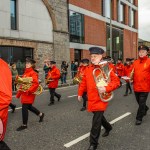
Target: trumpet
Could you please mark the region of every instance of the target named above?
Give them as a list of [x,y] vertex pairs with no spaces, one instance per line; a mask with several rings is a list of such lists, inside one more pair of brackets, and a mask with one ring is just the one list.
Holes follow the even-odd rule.
[[[110,73],[112,70],[112,69],[110,70],[108,65],[108,61],[101,61],[99,64],[100,68],[95,68],[93,71],[93,75],[97,88],[99,88],[101,86],[107,86],[110,81]],[[106,93],[101,93],[98,91],[101,101],[106,102],[110,101],[114,96],[113,92],[108,92],[110,93],[104,92]],[[100,72],[100,73],[98,76],[97,73]]]
[[[31,77],[22,77],[22,78],[18,76],[17,78],[16,76],[15,84],[16,82],[16,87],[17,91],[21,91],[25,92],[31,87],[33,82],[33,78]],[[37,89],[33,94],[38,95],[39,95],[43,92],[43,88],[40,84]]]

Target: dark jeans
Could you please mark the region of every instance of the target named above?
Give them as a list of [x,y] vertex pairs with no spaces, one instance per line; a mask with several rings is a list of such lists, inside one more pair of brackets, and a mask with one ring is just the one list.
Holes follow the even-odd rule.
[[132,91],[131,87],[130,82],[126,82],[126,90],[125,94],[128,94],[128,89],[129,89],[131,93]]
[[8,105],[12,108],[11,109],[15,108],[15,105],[11,103]]
[[83,100],[83,107],[86,107],[87,96],[87,92],[84,92],[82,96]]
[[118,76],[120,80],[120,86],[119,87],[123,86],[122,85],[121,78],[121,76]]
[[67,74],[62,74],[61,77],[61,84],[66,83],[66,78]]
[[36,108],[31,105],[33,104],[22,104],[22,114],[23,124],[26,125],[27,125],[28,119],[28,110],[29,110],[37,115],[41,114],[40,113],[40,111],[36,109]]
[[142,119],[146,113],[147,110],[149,109],[147,105],[146,106],[146,101],[149,93],[147,92],[135,92],[135,95],[137,102],[139,106],[137,112],[137,114],[136,119],[142,121]]
[[0,150],[11,150],[8,146],[4,141],[0,141]]
[[50,95],[50,102],[53,103],[54,103],[54,97],[55,95],[58,99],[61,95],[55,92],[56,89],[55,88],[51,88],[49,89]]
[[90,144],[93,145],[97,146],[101,130],[101,126],[102,126],[107,130],[111,130],[112,128],[109,122],[107,122],[107,121],[103,115],[104,112],[102,111],[97,111],[92,113],[95,115],[93,117],[92,126],[90,134]]

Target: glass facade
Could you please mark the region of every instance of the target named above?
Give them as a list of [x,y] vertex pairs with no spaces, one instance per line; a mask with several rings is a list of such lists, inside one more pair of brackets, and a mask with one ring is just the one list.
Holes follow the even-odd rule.
[[119,22],[124,23],[125,23],[125,6],[122,2],[120,5],[120,12],[119,16],[120,14],[120,18]]
[[84,43],[84,15],[70,10],[69,13],[69,22],[70,38],[70,42],[80,43]]
[[17,28],[17,21],[16,8],[16,0],[11,0],[10,3],[11,17],[11,28],[12,30],[16,30]]
[[81,49],[75,49],[74,52],[74,61],[79,63],[81,59]]
[[105,0],[104,3],[104,9],[103,9],[105,17],[110,18],[111,4],[111,0]]
[[19,47],[12,47],[4,46],[0,46],[0,58],[1,58],[10,64],[14,62],[15,64],[16,62],[18,72],[21,76],[23,73],[23,72],[25,65],[25,61],[26,57],[34,58],[33,57],[33,49],[29,48]]
[[131,27],[135,27],[135,10],[132,9],[131,12]]
[[[123,30],[116,28],[113,27],[112,30],[112,58],[114,59],[115,63],[118,59],[119,58],[123,59]],[[107,45],[106,52],[109,57],[110,54],[110,27],[111,26],[107,25]]]

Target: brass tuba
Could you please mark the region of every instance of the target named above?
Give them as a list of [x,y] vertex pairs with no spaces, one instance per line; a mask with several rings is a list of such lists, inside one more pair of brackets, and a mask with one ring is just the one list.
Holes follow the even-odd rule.
[[[20,76],[16,77],[15,84],[16,82],[16,87],[17,91],[21,91],[25,92],[26,91],[32,86],[33,78],[31,77],[18,77]],[[39,95],[43,92],[43,88],[40,84],[39,86],[35,92],[32,94]]]
[[82,74],[78,71],[74,78],[73,79],[73,84],[79,84],[82,80]]
[[[109,68],[108,61],[102,61],[99,63],[100,67],[101,68],[95,68],[93,71],[93,75],[97,88],[101,86],[107,86],[110,81],[110,73],[112,70],[112,69],[110,70]],[[110,101],[113,97],[114,96],[113,92],[108,92],[110,93],[104,92],[106,93],[101,93],[98,91],[101,101],[106,102]],[[96,73],[98,70],[100,73],[97,77]]]

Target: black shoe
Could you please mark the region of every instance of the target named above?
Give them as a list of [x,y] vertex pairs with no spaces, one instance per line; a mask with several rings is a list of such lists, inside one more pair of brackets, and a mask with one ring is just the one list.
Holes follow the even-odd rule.
[[85,111],[86,109],[86,107],[83,107],[79,110],[81,111]]
[[43,122],[44,114],[43,112],[42,115],[41,114],[39,122]]
[[4,141],[0,141],[0,150],[11,150],[8,146]]
[[54,102],[51,102],[47,105],[49,106],[54,105]]
[[128,94],[124,94],[124,96],[128,96]]
[[61,95],[58,97],[58,103],[60,101]]
[[21,125],[20,127],[15,130],[17,131],[21,131],[28,128],[26,127],[28,126]]
[[96,150],[97,148],[98,147],[94,145],[90,145],[88,149],[89,150]]
[[12,113],[16,112],[15,111],[16,105],[14,105],[12,109]]
[[104,130],[106,131],[102,134],[102,137],[104,137],[108,136],[110,131],[112,130],[112,128],[108,130]]
[[138,120],[137,119],[135,125],[141,125],[142,121]]

